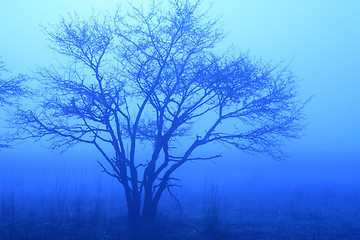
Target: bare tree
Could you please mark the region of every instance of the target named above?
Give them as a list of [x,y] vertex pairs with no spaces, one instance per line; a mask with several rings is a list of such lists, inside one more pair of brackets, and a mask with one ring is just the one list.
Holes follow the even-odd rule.
[[[299,131],[304,127],[301,123],[304,103],[298,100],[296,78],[287,67],[275,66],[265,62],[254,60],[246,54],[233,54],[229,51],[223,54],[216,54],[216,44],[222,40],[224,35],[217,21],[209,19],[208,13],[200,11],[199,1],[173,0],[166,6],[153,2],[149,11],[134,7],[126,14],[117,13],[114,18],[94,14],[88,21],[73,14],[56,25],[44,29],[55,51],[69,60],[69,64],[41,69],[37,78],[45,85],[40,97],[42,103],[34,110],[20,111],[17,116],[20,138],[32,137],[39,139],[47,137],[51,140],[53,148],[66,149],[78,143],[84,143],[94,146],[101,154],[104,160],[98,161],[104,172],[117,179],[124,188],[128,211],[128,217],[131,222],[150,221],[155,219],[160,198],[165,191],[176,185],[173,173],[188,161],[216,159],[221,155],[202,156],[193,152],[211,143],[219,143],[232,146],[246,152],[265,153],[275,158],[283,156],[281,148],[284,138],[299,138]],[[150,143],[151,149],[148,159],[139,159],[137,152]]]
[[[17,104],[16,100],[20,97],[25,95],[29,92],[24,88],[23,83],[25,80],[25,76],[21,75],[16,76],[12,77],[6,77],[2,75],[6,73],[9,71],[5,68],[5,64],[4,62],[0,60],[0,107],[2,111],[4,111],[6,107],[13,106]],[[0,143],[0,149],[3,148],[9,147],[5,140],[1,140]]]
[[11,105],[15,104],[14,99],[19,97],[23,95],[27,92],[23,85],[23,83],[26,79],[24,75],[20,75],[12,77],[7,77],[3,76],[3,74],[8,72],[9,71],[5,68],[5,64],[4,62],[0,60],[0,107],[4,107],[6,105]]

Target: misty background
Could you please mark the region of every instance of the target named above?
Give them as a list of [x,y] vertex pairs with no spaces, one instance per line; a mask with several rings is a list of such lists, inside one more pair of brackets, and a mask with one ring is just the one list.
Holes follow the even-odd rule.
[[[182,180],[182,191],[188,192],[200,190],[209,182],[216,182],[224,192],[238,187],[240,191],[253,191],[257,189],[273,191],[277,186],[295,186],[300,189],[327,189],[336,186],[349,191],[360,191],[360,103],[359,99],[360,83],[360,17],[358,13],[360,2],[354,0],[340,1],[297,1],[233,0],[211,1],[206,0],[204,6],[208,6],[212,1],[211,15],[220,18],[227,35],[221,46],[225,48],[231,44],[243,51],[248,51],[250,55],[268,61],[289,63],[299,78],[300,91],[303,99],[313,96],[312,101],[304,108],[308,124],[301,139],[287,144],[283,149],[289,157],[283,161],[275,161],[264,155],[247,155],[236,150],[214,145],[224,157],[213,162],[188,163],[174,175]],[[29,1],[21,0],[7,1],[1,0],[0,15],[0,55],[13,76],[20,73],[30,74],[40,66],[47,66],[56,60],[56,55],[49,47],[40,25],[55,24],[69,12],[76,12],[83,16],[91,15],[92,9],[113,13],[121,1],[79,0],[74,1],[66,0],[33,0]],[[4,185],[20,186],[25,191],[31,192],[56,185],[56,179],[67,179],[69,187],[74,189],[84,184],[90,189],[100,186],[99,182],[119,190],[121,186],[102,172],[96,161],[102,157],[95,150],[84,145],[79,145],[61,154],[49,150],[45,141],[36,142],[26,141],[0,151],[0,182]],[[5,122],[1,121],[1,133],[7,133]],[[148,2],[138,0],[134,3]]]

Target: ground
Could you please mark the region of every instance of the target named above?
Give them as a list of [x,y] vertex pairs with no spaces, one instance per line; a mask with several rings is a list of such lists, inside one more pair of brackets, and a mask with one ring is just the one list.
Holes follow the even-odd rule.
[[109,239],[152,239],[156,240],[197,239],[201,240],[216,239],[246,239],[250,240],[261,239],[294,239],[325,239],[360,239],[360,191],[356,184],[347,188],[330,184],[314,184],[310,186],[302,186],[294,184],[281,185],[269,184],[265,186],[240,186],[226,190],[221,186],[205,188],[201,191],[194,189],[181,189],[176,192],[182,204],[181,212],[175,200],[165,195],[159,210],[159,215],[156,223],[145,226],[128,226],[126,220],[126,212],[120,192],[114,191],[106,191],[100,188],[96,191],[80,190],[70,192],[63,188],[52,189],[35,194],[25,190],[13,189],[9,186],[3,184],[0,197],[0,239]]

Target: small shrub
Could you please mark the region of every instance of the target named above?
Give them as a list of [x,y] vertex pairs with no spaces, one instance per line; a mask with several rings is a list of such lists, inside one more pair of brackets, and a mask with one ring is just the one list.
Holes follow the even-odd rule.
[[212,183],[209,190],[207,184],[205,184],[203,199],[202,206],[203,204],[203,231],[206,236],[212,239],[230,239],[230,232],[225,229],[224,221],[223,210],[221,206],[221,194],[219,190],[218,185]]

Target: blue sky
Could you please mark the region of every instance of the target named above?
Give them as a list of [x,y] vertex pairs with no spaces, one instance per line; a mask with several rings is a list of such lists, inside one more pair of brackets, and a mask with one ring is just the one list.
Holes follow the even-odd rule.
[[[214,0],[211,14],[222,19],[222,23],[229,36],[224,40],[224,46],[232,44],[238,48],[245,51],[249,50],[251,55],[276,62],[291,63],[300,80],[300,85],[303,98],[314,96],[312,102],[307,106],[306,111],[309,125],[302,140],[288,146],[289,151],[300,152],[317,152],[351,153],[354,159],[360,159],[360,102],[359,98],[360,84],[360,15],[358,11],[360,7],[360,2],[355,0],[335,1],[319,1],[299,0],[295,1],[275,0],[271,1],[261,0]],[[61,15],[66,16],[67,12],[75,11],[85,15],[91,12],[92,8],[113,13],[120,1],[80,0],[14,0],[2,2],[0,10],[0,53],[8,68],[14,73],[28,73],[38,65],[42,65],[52,61],[55,55],[48,47],[44,36],[41,32],[40,24],[57,23]],[[205,0],[205,6],[210,1]]]

